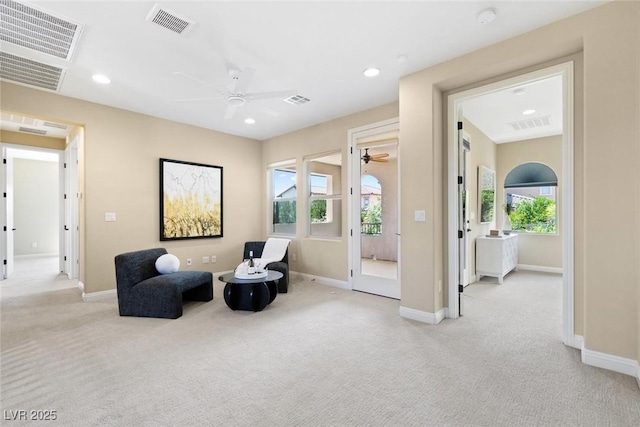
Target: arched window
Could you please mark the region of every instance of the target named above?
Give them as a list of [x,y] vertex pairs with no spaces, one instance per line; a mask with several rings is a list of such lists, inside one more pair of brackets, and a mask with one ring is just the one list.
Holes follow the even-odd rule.
[[361,235],[381,235],[382,231],[382,189],[378,179],[371,175],[361,175]]
[[512,229],[522,232],[537,233],[548,233],[553,234],[557,232],[557,212],[556,208],[558,180],[554,171],[548,166],[542,163],[529,162],[521,164],[510,171],[506,176],[504,185],[505,191],[505,210],[509,217]]

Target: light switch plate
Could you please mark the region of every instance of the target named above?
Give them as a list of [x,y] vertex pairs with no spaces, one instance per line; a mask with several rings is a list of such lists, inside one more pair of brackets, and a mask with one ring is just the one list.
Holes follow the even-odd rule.
[[426,212],[423,210],[416,210],[414,213],[414,220],[417,222],[422,222],[426,221]]
[[115,222],[116,220],[116,213],[107,212],[106,214],[105,212],[105,221],[108,222]]

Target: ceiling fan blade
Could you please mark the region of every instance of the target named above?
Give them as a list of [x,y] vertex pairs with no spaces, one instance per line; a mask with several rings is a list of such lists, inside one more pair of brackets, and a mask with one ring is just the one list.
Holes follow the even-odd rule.
[[255,73],[254,69],[250,67],[245,67],[240,73],[234,76],[235,84],[233,87],[233,91],[236,95],[238,93],[243,94],[245,93],[250,81]]
[[372,158],[376,158],[380,159],[381,158],[385,158],[389,156],[389,154],[387,153],[381,153],[379,154],[372,154],[371,156]]
[[378,158],[372,157],[370,160],[370,161],[375,162],[382,162],[380,163],[388,162],[388,160],[383,158]]
[[174,72],[175,75],[179,75],[187,78],[200,84],[216,89],[216,91],[218,91],[216,87],[210,83],[206,82],[188,74],[181,72],[177,71],[179,72]]
[[226,95],[225,95],[221,93],[219,96],[212,97],[194,98],[181,99],[174,101],[177,102],[183,102],[202,101],[215,100],[226,99]]
[[289,90],[287,91],[276,91],[270,92],[250,93],[245,95],[247,100],[249,101],[266,99],[279,98],[284,99],[294,95],[298,92],[294,90]]

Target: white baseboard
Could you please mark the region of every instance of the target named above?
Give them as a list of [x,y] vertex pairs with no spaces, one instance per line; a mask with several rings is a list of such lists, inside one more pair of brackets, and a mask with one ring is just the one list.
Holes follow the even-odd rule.
[[87,293],[83,292],[82,294],[82,298],[84,302],[88,302],[100,300],[117,297],[117,289],[112,289],[103,291]]
[[517,264],[516,268],[519,270],[535,271],[542,272],[561,274],[563,273],[563,268],[559,267],[553,267],[541,266],[522,264]]
[[426,312],[406,307],[400,306],[399,313],[401,317],[429,324],[437,324],[441,322],[445,317],[446,309],[442,309],[435,313]]
[[312,275],[306,273],[294,272],[290,272],[290,276],[292,273],[295,277],[314,282],[338,288],[348,290],[352,290],[348,282],[335,279]]
[[581,358],[583,363],[592,366],[605,369],[635,377],[640,382],[639,376],[640,376],[638,361],[622,357],[599,352],[587,349],[583,344]]
[[636,379],[638,387],[640,388],[640,361],[639,361],[636,363],[637,367]]
[[77,286],[84,294],[84,283],[82,281],[78,280]]
[[579,350],[582,350],[584,345],[584,340],[583,336],[578,335],[574,335],[571,341],[564,344]]

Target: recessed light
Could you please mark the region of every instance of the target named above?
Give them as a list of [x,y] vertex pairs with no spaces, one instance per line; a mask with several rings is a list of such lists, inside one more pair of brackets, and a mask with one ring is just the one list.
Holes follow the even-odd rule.
[[375,68],[371,67],[373,68],[368,68],[365,70],[364,71],[364,75],[367,77],[375,77],[379,75],[380,74],[380,70],[377,68]]
[[487,8],[479,13],[477,17],[478,22],[481,24],[487,24],[493,21],[496,17],[496,10],[493,8]]
[[524,111],[521,113],[524,115],[530,115],[535,113],[537,111],[534,109],[528,109]]
[[103,84],[110,84],[111,80],[106,76],[102,74],[94,74],[92,77],[92,78],[96,83]]
[[243,121],[247,124],[255,124],[255,119],[251,118],[247,118]]

